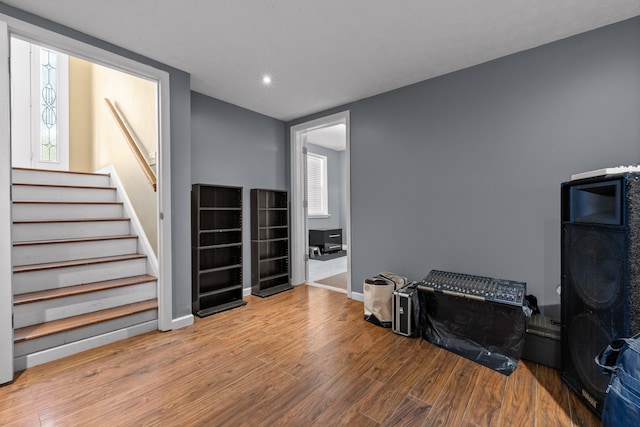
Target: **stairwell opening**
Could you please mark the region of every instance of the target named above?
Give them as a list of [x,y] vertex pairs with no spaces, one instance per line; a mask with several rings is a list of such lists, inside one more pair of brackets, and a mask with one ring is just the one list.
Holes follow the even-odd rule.
[[14,315],[14,371],[20,370],[76,352],[158,328],[158,194],[145,178],[104,101],[109,98],[125,119],[126,126],[144,157],[154,171],[159,144],[158,107],[158,81],[146,79],[32,43],[18,37],[11,37],[11,113],[13,247],[12,251]]

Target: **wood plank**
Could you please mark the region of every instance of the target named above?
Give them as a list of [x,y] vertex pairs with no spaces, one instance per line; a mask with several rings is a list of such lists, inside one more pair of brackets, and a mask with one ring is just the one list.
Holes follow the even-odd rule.
[[536,406],[537,390],[538,384],[536,378],[536,373],[538,364],[521,360],[514,372],[510,375],[505,388],[505,396],[498,426],[504,426],[511,427],[516,419],[522,425],[534,426],[536,418]]
[[90,283],[43,291],[14,295],[13,300],[14,306],[19,305],[67,297],[77,295],[134,285],[157,280],[156,277],[149,275],[141,275],[124,278]]
[[452,373],[458,370],[459,365],[465,363],[463,358],[428,343],[423,347],[430,348],[432,356],[431,363],[429,363],[429,374],[424,376],[416,381],[409,393],[410,395],[428,403],[434,404],[440,394],[444,389]]
[[[356,381],[352,373],[344,369],[338,370],[322,384],[311,383],[301,379],[294,389],[289,389],[273,397],[268,401],[256,405],[256,417],[252,416],[250,420],[262,420],[267,425],[309,425],[316,422],[322,425],[328,425],[330,421],[340,419],[344,414],[369,386],[367,381]],[[275,414],[272,407],[279,406],[279,411]]]
[[136,303],[120,306],[108,309],[71,317],[35,325],[19,328],[14,330],[14,342],[16,343],[38,338],[102,322],[150,310],[157,309],[157,300],[153,299]]
[[83,259],[77,260],[66,261],[47,263],[16,266],[12,269],[14,274],[18,273],[44,270],[61,268],[82,266],[113,262],[139,259],[146,258],[146,255],[140,254],[131,254],[129,255],[123,255],[104,257]]
[[430,371],[424,367],[430,366],[433,357],[432,346],[422,346],[420,340],[412,340],[406,337],[402,337],[404,341],[411,342],[411,353],[409,357],[387,381],[378,383],[383,385],[379,387],[372,387],[365,397],[360,403],[360,412],[372,419],[380,423],[385,422],[395,411],[412,389],[413,385]]
[[559,371],[550,367],[539,364],[536,375],[538,382],[536,401],[536,413],[540,415],[536,417],[536,426],[554,427],[560,425],[570,425],[571,421],[569,402],[566,393],[561,384]]
[[18,242],[14,242],[13,245],[15,247],[19,247],[37,245],[57,244],[72,243],[94,242],[99,241],[120,240],[133,239],[137,239],[139,236],[128,234],[130,235],[108,236],[103,236],[87,238],[71,238],[67,239],[45,240],[38,241]]
[[477,381],[477,385],[469,401],[463,420],[463,425],[493,426],[497,424],[499,419],[504,398],[505,387],[508,379],[506,376],[487,368],[481,370]]
[[28,171],[43,172],[47,173],[49,172],[54,173],[67,174],[84,175],[101,176],[110,177],[109,173],[84,172],[72,171],[50,170],[38,169],[34,168],[18,167],[12,167],[12,170],[19,170]]
[[373,379],[384,382],[388,381],[407,361],[413,354],[412,350],[417,340],[402,340],[399,346],[388,347],[382,358],[370,369],[369,369],[365,375]]
[[588,427],[600,427],[602,424],[600,420],[582,401],[577,395],[572,392],[565,386],[563,388],[564,392],[568,395],[570,411],[572,423],[573,426]]
[[[472,363],[464,363],[450,378],[445,387],[442,394],[438,398],[429,412],[425,422],[426,425],[458,425],[461,423],[479,378],[479,374],[482,369],[488,369],[478,364]],[[478,387],[482,387],[481,383]]]
[[37,204],[44,205],[123,205],[123,202],[105,201],[12,201],[12,205],[33,205]]
[[21,220],[13,221],[13,224],[21,224],[58,223],[68,223],[91,222],[96,222],[119,221],[130,221],[130,218],[120,217],[116,217],[112,218],[88,218],[66,219],[53,219]]
[[405,426],[409,427],[423,424],[433,406],[416,398],[411,396],[406,396],[393,414],[384,424],[386,426]]
[[97,186],[75,185],[52,184],[36,183],[13,183],[12,186],[31,187],[38,187],[53,188],[76,189],[85,189],[106,190],[116,190],[116,187],[104,186]]

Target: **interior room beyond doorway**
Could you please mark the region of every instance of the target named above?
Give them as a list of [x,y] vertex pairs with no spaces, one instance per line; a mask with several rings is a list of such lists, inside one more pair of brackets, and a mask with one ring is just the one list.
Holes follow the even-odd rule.
[[307,192],[308,206],[307,229],[309,240],[309,265],[308,282],[313,285],[331,288],[343,292],[347,292],[347,248],[345,234],[348,219],[347,212],[346,128],[346,124],[336,124],[311,130],[306,133],[307,159]]

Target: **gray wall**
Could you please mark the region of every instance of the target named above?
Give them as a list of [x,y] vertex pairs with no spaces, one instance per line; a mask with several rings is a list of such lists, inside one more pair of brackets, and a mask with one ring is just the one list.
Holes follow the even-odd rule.
[[[559,187],[572,173],[640,161],[640,17],[384,94],[288,123],[292,125],[347,108],[351,110],[352,283],[356,292],[361,292],[363,278],[388,269],[418,280],[433,268],[528,281],[529,292],[535,294],[543,305],[558,304],[555,286],[560,280]],[[173,307],[173,318],[190,313],[190,238],[189,189],[192,182],[213,182],[250,187],[289,188],[287,135],[283,123],[189,91],[189,74],[0,3],[0,12],[169,72],[171,80]],[[250,276],[245,266],[245,283]]]
[[172,224],[172,249],[173,261],[172,270],[173,292],[173,319],[177,318],[191,313],[190,215],[190,140],[190,75],[179,70],[66,27],[0,3],[0,13],[10,16],[96,47],[151,66],[170,73],[170,93],[171,105],[170,109],[171,149],[171,180],[172,198],[171,202]]
[[560,281],[560,183],[570,179],[571,174],[609,166],[626,165],[640,161],[640,17],[367,99],[288,123],[289,126],[344,109],[351,110],[351,154],[352,280],[354,291],[361,292],[363,278],[387,269],[420,280],[433,268],[526,281],[529,292],[537,296],[541,305],[559,304],[555,288]]
[[309,143],[307,144],[308,152],[326,156],[327,158],[327,168],[328,206],[329,218],[308,218],[308,229],[337,228],[345,229],[345,220],[346,216],[345,211],[346,192],[345,171],[346,166],[344,160],[345,152],[328,149],[324,147]]
[[250,188],[259,188],[287,190],[286,178],[289,173],[286,155],[284,122],[226,103],[196,92],[191,93],[191,135],[192,139],[191,162],[191,183],[200,183],[226,185],[243,187],[243,286],[248,289],[251,285],[250,216]]

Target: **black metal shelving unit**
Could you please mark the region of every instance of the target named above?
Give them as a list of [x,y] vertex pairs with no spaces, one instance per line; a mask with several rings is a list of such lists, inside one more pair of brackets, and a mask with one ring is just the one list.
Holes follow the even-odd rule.
[[261,297],[267,297],[277,293],[292,289],[289,277],[289,222],[288,195],[286,191],[262,189],[250,189],[251,203],[251,242],[252,264],[252,294]]
[[236,187],[200,184],[192,184],[192,308],[195,315],[202,317],[245,305],[247,301],[243,301],[242,276],[242,187]]

